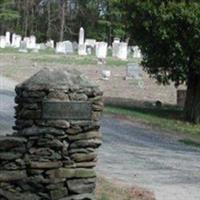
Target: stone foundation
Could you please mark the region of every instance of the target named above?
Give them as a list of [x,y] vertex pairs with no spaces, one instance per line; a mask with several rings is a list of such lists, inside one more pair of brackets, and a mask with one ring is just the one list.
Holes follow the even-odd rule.
[[[28,80],[20,85],[16,86],[16,104],[16,124],[14,128],[16,131],[12,136],[0,137],[0,199],[5,200],[91,200],[95,199],[95,190],[96,176],[94,168],[97,160],[97,150],[101,143],[101,135],[99,131],[101,113],[103,108],[102,97],[102,93],[97,87],[90,84],[79,73],[66,71],[44,69]],[[77,108],[75,103],[81,104],[88,103],[91,107],[91,111],[85,110],[80,110],[81,115],[76,119]],[[57,104],[59,109],[56,113],[56,117],[51,113],[52,107],[44,108],[44,102],[53,102]],[[72,105],[72,108],[73,116],[69,117],[69,113],[63,112],[61,103],[68,105]],[[84,115],[88,115],[88,119],[84,119]],[[59,112],[61,118],[59,119]]]

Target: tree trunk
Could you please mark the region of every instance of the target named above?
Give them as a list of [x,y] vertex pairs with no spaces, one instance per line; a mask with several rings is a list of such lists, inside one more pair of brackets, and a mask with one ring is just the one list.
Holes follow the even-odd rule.
[[66,12],[65,14],[66,8],[66,4],[65,0],[62,0],[61,3],[61,19],[60,34],[60,41],[63,41],[64,35],[65,20],[65,16]]
[[200,74],[194,74],[189,76],[187,86],[187,90],[185,106],[184,111],[185,109],[185,114],[186,120],[195,123],[200,123]]
[[51,39],[51,6],[50,1],[48,1],[47,8],[47,12],[48,22],[46,23],[48,23],[47,27],[47,31],[46,36],[48,40]]

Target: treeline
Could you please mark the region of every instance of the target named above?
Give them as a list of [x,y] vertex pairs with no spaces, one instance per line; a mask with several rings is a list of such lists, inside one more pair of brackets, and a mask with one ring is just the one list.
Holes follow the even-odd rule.
[[94,38],[98,40],[104,40],[110,43],[113,39],[113,37],[119,37],[125,40],[129,38],[127,34],[126,14],[125,11],[126,3],[121,3],[120,1],[112,0],[0,0],[0,35],[5,34],[6,31],[14,32],[24,36],[35,35],[38,41],[45,41],[49,39],[53,39],[57,41],[70,40],[77,40],[79,29],[82,25],[86,33],[86,37],[90,38]]

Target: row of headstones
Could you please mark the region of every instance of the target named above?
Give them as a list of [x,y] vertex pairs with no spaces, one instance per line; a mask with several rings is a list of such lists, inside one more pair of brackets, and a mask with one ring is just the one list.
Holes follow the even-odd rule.
[[134,59],[135,58],[141,58],[142,56],[141,52],[138,46],[128,47],[128,44],[125,42],[120,42],[120,38],[115,38],[113,42],[112,47],[108,47],[108,43],[102,41],[98,42],[94,39],[86,39],[85,41],[85,32],[83,28],[81,26],[79,33],[79,43],[67,41],[60,42],[56,43],[56,53],[60,53],[69,54],[75,52],[73,51],[78,51],[78,54],[82,56],[89,55],[91,55],[93,51],[94,52],[95,52],[97,58],[100,59],[104,59],[106,58],[108,53],[108,49],[112,49],[112,56],[118,58],[122,60],[127,60],[128,56],[128,54],[132,53]]
[[[112,56],[119,59],[123,60],[127,60],[128,56],[128,54],[132,54],[133,58],[141,58],[142,56],[141,52],[138,46],[128,47],[128,44],[125,42],[120,42],[120,38],[115,38],[113,42],[112,47],[108,47],[108,43],[104,42],[98,42],[94,39],[86,39],[85,41],[85,33],[83,28],[81,26],[79,34],[79,43],[76,42],[66,41],[56,43],[56,47],[55,52],[58,53],[68,54],[73,53],[77,50],[79,55],[83,56],[92,54],[92,52],[95,52],[97,58],[100,59],[104,59],[106,58],[108,53],[108,49],[112,50]],[[24,37],[22,41],[22,36],[14,33],[12,35],[12,40],[10,40],[11,36],[10,32],[6,32],[6,36],[0,36],[0,48],[11,47],[15,48],[19,48],[20,53],[21,52],[28,52],[28,49],[31,49],[38,53],[39,50],[43,50],[47,48],[54,48],[54,41],[50,40],[45,43],[36,43],[36,36]]]
[[48,48],[54,48],[54,41],[52,40],[50,40],[45,43],[36,43],[36,37],[32,35],[33,36],[28,37],[24,37],[22,41],[22,35],[18,35],[14,33],[13,33],[11,38],[11,32],[6,32],[5,36],[0,36],[0,48],[4,48],[8,47],[19,48],[19,51],[23,52],[27,52],[27,49],[33,49],[38,50]]

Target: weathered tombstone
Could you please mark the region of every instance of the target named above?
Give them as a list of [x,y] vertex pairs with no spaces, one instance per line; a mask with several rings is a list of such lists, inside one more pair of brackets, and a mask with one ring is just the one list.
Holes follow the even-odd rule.
[[15,42],[15,38],[16,34],[14,32],[12,35],[12,43],[11,44],[13,48]]
[[29,49],[36,49],[36,37],[32,35],[31,37],[30,35],[28,46]]
[[138,46],[134,46],[133,49],[133,58],[141,58],[142,56],[141,51]]
[[65,46],[63,42],[57,42],[56,45],[56,50],[55,48],[56,53],[65,53]]
[[73,46],[71,42],[69,41],[65,41],[63,42],[58,42],[56,45],[56,53],[70,54],[73,53]]
[[86,39],[85,42],[86,47],[90,47],[95,48],[96,42],[96,40],[94,39]]
[[73,46],[73,50],[77,52],[78,50],[78,44],[75,40],[72,44]]
[[46,47],[49,48],[54,48],[54,40],[48,40],[46,43]]
[[118,44],[118,50],[117,48],[118,51],[116,53],[117,58],[121,59],[122,60],[127,60],[128,52],[128,44],[124,42],[122,42]]
[[185,90],[177,90],[177,105],[180,107],[184,107],[186,99],[186,95],[187,91]]
[[120,39],[118,38],[114,38],[114,40],[112,44],[112,55],[113,57],[117,57],[117,56],[119,49]]
[[10,38],[10,32],[6,32],[6,37],[5,35],[6,39],[6,47],[9,47],[11,45]]
[[128,63],[126,69],[126,77],[129,78],[133,78],[138,80],[142,79],[142,71],[140,66],[136,63]]
[[92,53],[92,47],[87,47],[87,51],[86,49],[88,55],[91,55]]
[[20,46],[20,43],[22,39],[23,38],[19,35],[13,34],[12,37],[12,47],[17,48],[21,47]]
[[111,76],[111,71],[109,70],[102,70],[102,74],[100,75],[102,75],[101,79],[104,80],[109,80]]
[[94,194],[96,177],[94,168],[96,164],[97,156],[97,150],[101,143],[101,135],[99,131],[100,125],[100,118],[103,107],[102,98],[102,93],[99,88],[92,84],[77,71],[70,71],[54,69],[43,69],[25,82],[17,86],[16,91],[17,95],[16,100],[16,125],[14,128],[17,132],[11,137],[0,137],[0,150],[1,160],[0,171],[1,199],[12,200],[40,200],[44,199],[49,200],[95,200]]
[[20,44],[19,52],[26,53],[28,52],[27,48],[27,44],[26,41],[21,41]]
[[71,41],[65,41],[63,42],[65,46],[65,53],[68,54],[72,54],[73,52],[73,45]]
[[108,44],[105,42],[97,42],[96,45],[96,57],[99,59],[105,59],[107,56],[107,50]]
[[84,30],[81,26],[79,33],[79,39],[78,54],[81,55],[87,55],[86,51],[85,38],[84,33],[85,35]]
[[36,49],[37,48],[40,50],[45,50],[47,48],[45,43],[37,43],[36,45]]
[[6,46],[6,37],[4,36],[0,36],[0,48],[5,48]]

